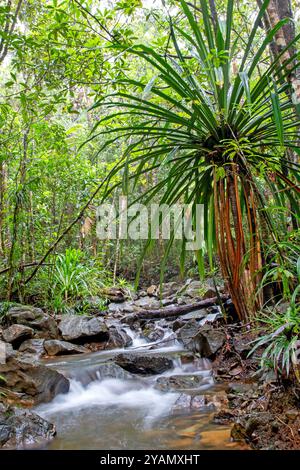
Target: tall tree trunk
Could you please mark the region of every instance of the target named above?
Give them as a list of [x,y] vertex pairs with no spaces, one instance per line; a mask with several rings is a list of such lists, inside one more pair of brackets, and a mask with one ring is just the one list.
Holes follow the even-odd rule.
[[[221,270],[240,321],[249,321],[262,305],[262,295],[256,295],[258,286],[261,279],[262,255],[260,243],[257,204],[251,182],[240,173],[235,165],[226,169],[226,178],[218,180],[214,173],[214,207],[216,234]],[[242,186],[245,197],[246,212],[243,220],[242,214],[240,192]]]
[[[27,163],[28,140],[29,136],[29,126],[25,131],[23,137],[23,146],[18,173],[16,177],[16,186],[21,188],[16,190],[16,199],[13,213],[12,228],[12,240],[9,254],[8,265],[9,269],[8,273],[7,290],[7,300],[11,300],[15,278],[16,268],[16,264],[15,255],[17,247],[22,248],[23,240],[23,234],[19,238],[20,226],[20,215],[23,205],[24,188],[26,183]],[[22,296],[22,286],[18,286],[17,290],[20,298],[20,293]],[[23,256],[23,265],[25,260]]]
[[13,4],[12,0],[7,0],[6,6],[7,12],[6,17],[6,21],[4,27],[4,33],[0,41],[0,64],[3,62],[7,55],[16,25],[23,1],[24,0],[19,0],[15,6],[15,10],[13,12]]
[[[270,0],[264,19],[264,24],[267,31],[275,27],[281,19],[289,18],[291,20],[287,23],[276,33],[275,38],[270,47],[272,53],[274,57],[281,53],[295,38],[295,26],[291,0]],[[295,60],[290,61],[296,52],[296,45],[292,45],[282,56],[280,60],[281,65],[288,61],[290,62],[286,66],[287,71],[291,72],[286,76],[290,84],[290,89],[289,93],[292,99],[297,114],[300,118],[300,68],[294,66],[296,65]],[[292,151],[287,151],[287,158],[292,164],[300,161],[297,153]],[[294,229],[297,229],[299,225],[296,218],[292,215],[292,224]],[[261,8],[262,0],[256,0]]]
[[[292,7],[291,4],[291,0],[271,0],[267,12],[270,22],[271,27],[273,27],[281,20],[285,18],[290,18],[290,21],[282,27],[282,29],[277,32],[275,39],[278,52],[281,52],[291,42],[295,39],[295,25]],[[300,114],[300,69],[298,66],[294,71],[293,69],[295,65],[295,60],[288,67],[290,68],[291,72],[288,77],[291,84],[293,102],[297,109],[298,114]],[[292,57],[297,52],[294,44],[282,57],[282,62]]]
[[0,256],[6,257],[5,256],[5,228],[6,204],[6,195],[7,181],[6,166],[5,162],[1,162],[0,167]]
[[34,262],[36,257],[35,250],[34,223],[33,202],[33,193],[31,190],[29,193],[29,199],[28,216],[28,220],[27,224],[28,228],[28,250],[29,260],[30,262]]

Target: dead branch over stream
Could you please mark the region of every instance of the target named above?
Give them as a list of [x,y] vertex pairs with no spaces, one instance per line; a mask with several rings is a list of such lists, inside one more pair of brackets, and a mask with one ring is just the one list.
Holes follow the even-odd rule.
[[177,317],[183,314],[203,308],[211,307],[218,304],[220,300],[224,302],[229,299],[229,294],[222,294],[222,295],[207,299],[196,302],[192,304],[182,305],[174,305],[167,307],[163,307],[159,309],[147,309],[141,310],[135,313],[127,315],[122,318],[122,321],[126,323],[132,323],[137,320],[150,319],[158,319],[172,317]]

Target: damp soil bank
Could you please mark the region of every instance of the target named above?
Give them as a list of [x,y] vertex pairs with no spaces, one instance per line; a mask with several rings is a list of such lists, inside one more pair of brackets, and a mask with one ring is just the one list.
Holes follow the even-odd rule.
[[227,339],[226,344],[213,362],[213,373],[216,383],[222,384],[225,388],[229,406],[223,408],[213,415],[213,423],[232,425],[231,432],[231,440],[237,442],[246,442],[250,448],[258,450],[300,450],[300,387],[296,379],[285,379],[277,375],[271,370],[261,370],[260,360],[262,351],[258,350],[253,357],[249,355],[255,335],[240,325],[229,325],[224,327]]

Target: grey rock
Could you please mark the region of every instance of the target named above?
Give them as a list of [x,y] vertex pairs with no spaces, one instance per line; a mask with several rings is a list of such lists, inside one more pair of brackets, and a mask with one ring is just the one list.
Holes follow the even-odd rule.
[[90,351],[86,348],[82,346],[73,344],[65,341],[57,340],[48,340],[44,342],[44,348],[46,353],[50,356],[54,356],[72,354],[80,354],[89,352]]
[[59,329],[64,340],[68,341],[85,342],[89,340],[94,341],[107,341],[109,338],[108,329],[106,324],[102,318],[97,317],[79,316],[74,316],[70,315],[63,318],[59,325]]
[[5,364],[8,358],[14,356],[16,353],[16,351],[14,351],[12,345],[3,341],[0,341],[0,364]]
[[173,411],[185,410],[185,411],[189,410],[193,411],[194,410],[206,411],[207,412],[224,410],[228,408],[228,402],[227,397],[224,391],[214,393],[209,393],[198,395],[192,394],[182,393],[176,401],[173,407]]
[[113,363],[108,364],[102,364],[95,367],[91,367],[87,369],[85,369],[74,375],[72,375],[72,379],[73,377],[85,386],[86,386],[90,383],[98,380],[102,380],[111,378],[123,380],[135,380],[137,377],[131,374],[119,366]]
[[167,391],[174,391],[174,392],[190,390],[200,389],[205,389],[209,387],[213,384],[213,380],[211,376],[207,374],[205,375],[184,375],[176,374],[178,375],[165,376],[159,377],[156,382],[155,387],[159,390],[166,392]]
[[224,345],[226,338],[225,334],[222,330],[214,328],[210,325],[199,326],[195,320],[191,320],[179,330],[178,329],[177,334],[178,339],[182,342],[187,349],[200,353],[202,357],[211,357],[215,355],[221,348]]
[[216,409],[214,404],[207,395],[195,395],[195,396],[184,393],[182,393],[176,401],[172,408],[172,412],[181,411],[179,410],[188,411],[192,411],[196,410],[205,411],[213,411]]
[[177,339],[176,334],[172,332],[173,333],[167,334],[166,334],[164,338],[156,343],[150,345],[150,350],[160,349],[164,347],[166,347],[175,346],[177,343]]
[[215,329],[209,325],[204,325],[206,326],[201,327],[200,331],[195,339],[195,343],[198,350],[202,356],[206,357],[210,357],[215,355],[222,347],[226,341],[226,337],[224,332],[219,329]]
[[151,309],[155,309],[160,307],[160,303],[159,300],[158,300],[153,297],[147,295],[139,299],[134,302],[134,306],[140,308]]
[[207,313],[205,309],[199,309],[188,313],[179,317],[180,320],[185,321],[193,319],[198,320],[199,320],[207,316]]
[[175,402],[173,406],[171,411],[174,413],[175,412],[183,410],[190,410],[191,400],[191,395],[190,395],[183,393],[182,393]]
[[163,307],[168,306],[175,305],[177,302],[177,300],[175,296],[171,296],[173,297],[168,297],[161,300],[161,303]]
[[15,349],[17,349],[20,344],[25,340],[33,337],[34,331],[33,329],[27,326],[15,324],[2,331],[2,336],[4,340],[5,341],[12,344]]
[[175,332],[181,328],[185,325],[185,322],[184,321],[179,319],[178,317],[172,324],[172,330]]
[[185,295],[193,299],[206,299],[215,297],[217,295],[215,289],[213,285],[213,281],[211,284],[208,279],[206,282],[197,281],[197,280],[188,279],[183,287],[179,289],[178,293],[181,294]]
[[31,339],[24,341],[19,348],[19,351],[25,353],[33,354],[34,355],[38,358],[42,356],[45,352],[44,347],[44,341],[46,340],[40,339]]
[[132,373],[139,374],[143,375],[160,374],[173,367],[173,362],[169,358],[158,356],[153,356],[147,355],[143,356],[138,354],[129,353],[127,354],[120,354],[115,357],[115,363],[124,369]]
[[110,326],[108,331],[109,337],[108,342],[106,345],[106,349],[117,348],[122,348],[130,346],[132,343],[132,338],[127,334],[125,330],[116,326]]
[[177,282],[173,281],[174,282],[163,283],[162,288],[162,297],[164,298],[173,296],[176,294],[179,287],[179,285]]
[[116,364],[112,363],[110,364],[103,364],[97,367],[97,377],[101,379],[111,378],[115,378],[125,380],[127,380],[135,378],[134,376],[124,369]]
[[189,349],[189,348],[192,343],[194,338],[197,334],[199,330],[199,325],[197,321],[193,319],[191,320],[190,320],[178,330],[177,331],[177,336],[179,341],[183,343],[183,345]]
[[161,340],[164,336],[164,329],[152,323],[148,323],[143,329],[142,332],[143,336],[147,341],[151,342],[155,342]]
[[69,392],[69,382],[63,375],[52,369],[43,365],[37,363],[32,358],[26,357],[19,353],[6,361],[6,364],[0,364],[0,375],[4,377],[5,381],[5,388],[13,392],[21,393],[24,401],[28,401],[29,404],[37,404],[43,402],[50,402],[57,394]]
[[47,314],[42,309],[35,307],[23,305],[19,305],[21,306],[16,306],[9,309],[6,315],[6,320],[11,324],[15,324],[24,325],[32,328],[37,331],[37,333],[40,337],[49,338],[57,338],[58,335],[58,331],[55,319]]
[[108,306],[108,311],[111,313],[130,313],[134,312],[134,306],[132,301],[126,301],[121,303],[111,302]]
[[204,296],[202,294],[201,296],[201,291],[203,288],[203,283],[202,283],[199,281],[192,281],[188,286],[186,290],[185,289],[185,294],[193,298],[199,298]]
[[33,412],[28,410],[24,410],[14,407],[5,408],[3,405],[0,405],[0,447],[7,449],[12,448],[17,449],[21,449],[44,443],[54,438],[56,433],[55,426]]
[[221,314],[218,312],[214,313],[210,313],[205,316],[205,317],[200,320],[199,325],[202,326],[208,323],[212,323],[211,324],[217,321],[217,320],[221,320],[223,318]]

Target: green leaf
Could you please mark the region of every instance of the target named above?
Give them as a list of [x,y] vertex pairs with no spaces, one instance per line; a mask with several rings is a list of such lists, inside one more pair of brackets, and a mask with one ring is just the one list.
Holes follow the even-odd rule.
[[274,118],[278,134],[279,141],[282,146],[284,146],[284,131],[280,103],[277,93],[271,93],[271,98]]

